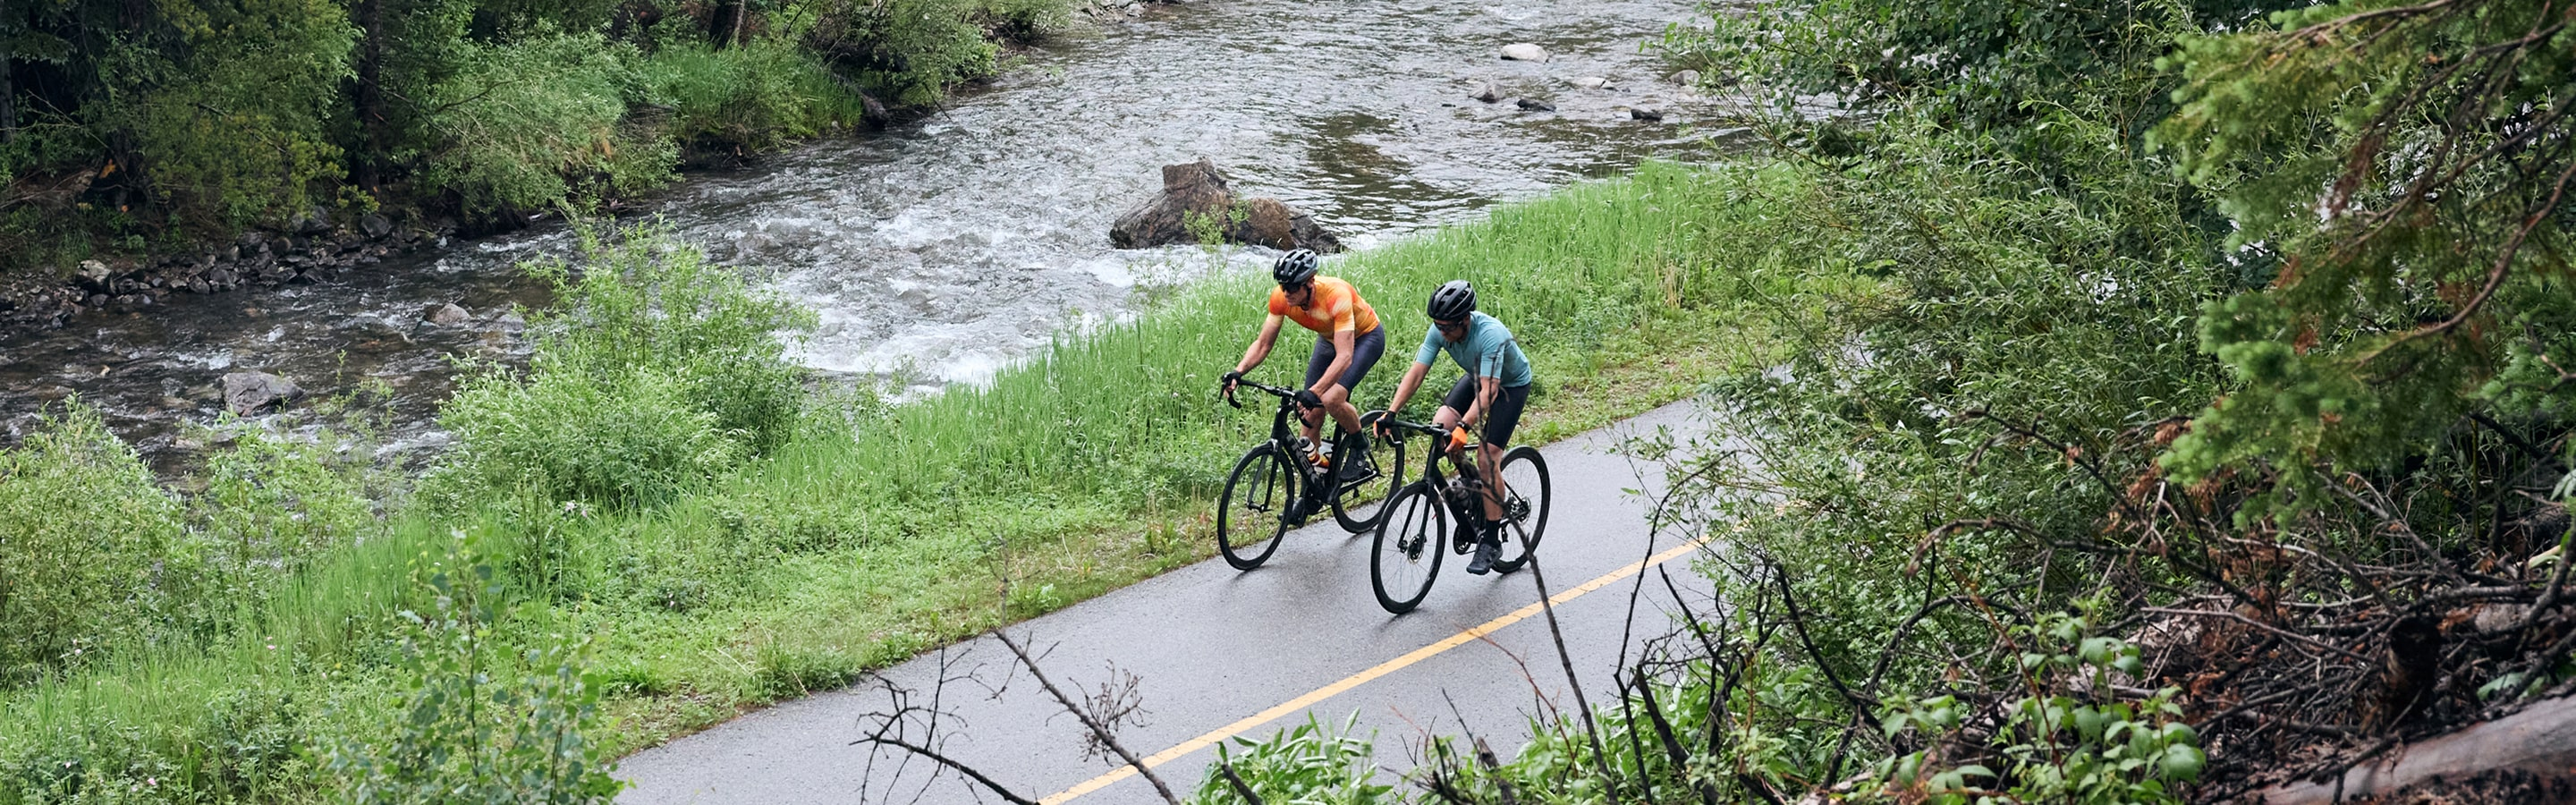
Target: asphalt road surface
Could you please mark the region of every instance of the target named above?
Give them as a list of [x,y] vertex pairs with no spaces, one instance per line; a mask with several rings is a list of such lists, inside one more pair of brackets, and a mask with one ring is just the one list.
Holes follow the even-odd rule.
[[[1571,714],[1575,706],[1531,570],[1478,577],[1465,574],[1463,557],[1451,556],[1419,610],[1389,617],[1369,591],[1369,535],[1347,535],[1323,516],[1320,524],[1297,530],[1263,568],[1240,573],[1214,558],[1009,628],[1013,640],[1037,653],[1048,679],[1073,698],[1122,690],[1143,712],[1116,737],[1185,800],[1216,755],[1212,743],[1238,736],[1261,740],[1313,718],[1336,727],[1356,714],[1358,735],[1375,734],[1378,781],[1402,785],[1426,735],[1479,734],[1507,758],[1526,742],[1528,717],[1554,706]],[[1022,797],[1051,804],[1138,805],[1162,801],[1149,783],[1116,758],[1086,757],[1084,729],[988,635],[886,670],[880,680],[774,707],[624,759],[618,776],[633,783],[621,803],[963,803],[1004,801],[963,776],[902,752],[854,745],[877,715],[894,709],[888,685],[910,690],[909,704],[943,711],[934,736],[908,732]],[[1688,567],[1700,550],[1677,536],[1650,542],[1646,498],[1625,490],[1656,488],[1661,469],[1614,452],[1622,437],[1667,428],[1682,434],[1704,431],[1703,416],[1685,402],[1544,447],[1554,486],[1554,509],[1538,557],[1577,677],[1592,703],[1610,702],[1623,643],[1667,632],[1675,617],[1665,578],[1678,585],[1693,611],[1708,611],[1709,583]]]

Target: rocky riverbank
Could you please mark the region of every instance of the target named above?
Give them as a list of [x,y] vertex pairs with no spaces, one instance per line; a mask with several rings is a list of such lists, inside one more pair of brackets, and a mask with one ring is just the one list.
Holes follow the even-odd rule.
[[27,277],[0,288],[0,330],[62,328],[71,318],[90,311],[132,312],[150,309],[175,294],[209,295],[244,289],[264,289],[331,282],[374,265],[389,256],[444,245],[457,228],[450,222],[400,226],[383,215],[367,214],[337,225],[326,212],[316,211],[283,230],[250,230],[228,243],[150,259],[119,257],[85,260],[67,278]]

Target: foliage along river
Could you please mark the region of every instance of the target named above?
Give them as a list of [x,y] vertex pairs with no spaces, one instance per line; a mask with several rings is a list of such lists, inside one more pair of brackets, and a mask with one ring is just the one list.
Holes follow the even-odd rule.
[[[1227,170],[1239,192],[1274,196],[1311,213],[1357,249],[1475,215],[1478,209],[1581,180],[1619,175],[1646,157],[1691,158],[1717,130],[1700,126],[1729,108],[1676,86],[1644,43],[1697,16],[1693,3],[1668,0],[1431,0],[1403,3],[1200,0],[1149,8],[1140,20],[1082,27],[1030,53],[991,86],[969,90],[937,113],[882,133],[813,142],[739,172],[694,174],[643,206],[720,261],[752,271],[819,311],[821,322],[802,358],[823,372],[892,375],[914,385],[976,381],[1046,343],[1054,330],[1121,316],[1148,285],[1178,281],[1210,264],[1195,248],[1114,251],[1105,235],[1115,216],[1159,190],[1159,166],[1207,156]],[[375,380],[390,388],[380,450],[417,456],[445,442],[432,417],[454,385],[450,356],[522,354],[510,307],[543,304],[544,289],[515,270],[515,262],[571,247],[560,225],[394,257],[335,283],[198,296],[176,293],[145,314],[85,313],[57,331],[15,334],[0,342],[0,441],[15,443],[50,403],[76,393],[167,474],[196,451],[186,424],[214,422],[223,410],[219,378],[230,371],[271,371],[327,397]],[[1499,60],[1501,46],[1534,41],[1552,54],[1546,63]],[[452,327],[425,320],[447,302],[468,308],[474,320]],[[1550,99],[1558,112],[1521,111],[1512,97]],[[1468,96],[1488,80],[1506,97],[1488,105]],[[1663,122],[1630,120],[1629,105],[1664,110]],[[1234,249],[1233,264],[1265,263],[1267,252]],[[1586,76],[1610,79],[1605,90],[1577,86]]]

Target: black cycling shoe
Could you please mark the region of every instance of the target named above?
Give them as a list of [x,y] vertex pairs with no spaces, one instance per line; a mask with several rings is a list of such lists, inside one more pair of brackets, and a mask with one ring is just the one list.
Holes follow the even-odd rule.
[[1478,540],[1469,562],[1465,569],[1467,573],[1474,575],[1484,575],[1488,573],[1493,562],[1499,553],[1499,543],[1489,535]]
[[1337,480],[1346,484],[1367,480],[1377,474],[1370,466],[1365,453],[1354,451],[1349,459],[1344,461],[1340,455],[1335,455],[1335,462],[1338,466]]
[[1301,525],[1314,515],[1319,507],[1314,501],[1301,496],[1290,504],[1283,514],[1283,518],[1288,525],[1292,527]]

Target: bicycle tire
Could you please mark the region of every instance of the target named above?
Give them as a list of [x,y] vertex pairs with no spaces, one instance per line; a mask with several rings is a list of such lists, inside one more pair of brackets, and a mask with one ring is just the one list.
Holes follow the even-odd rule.
[[1229,565],[1238,570],[1250,570],[1260,566],[1277,550],[1290,526],[1285,517],[1288,507],[1299,498],[1300,475],[1288,458],[1267,442],[1247,451],[1230,474],[1220,498],[1216,514],[1216,537],[1220,552]]
[[[1374,440],[1365,458],[1378,475],[1365,481],[1346,484],[1336,481],[1330,505],[1336,520],[1346,531],[1356,534],[1375,529],[1387,509],[1380,504],[1365,517],[1355,513],[1368,507],[1371,491],[1384,492],[1375,496],[1381,504],[1391,500],[1402,487],[1405,456],[1404,441],[1389,438]],[[1358,434],[1342,433],[1336,443],[1335,461],[1337,473],[1344,454],[1341,448]]]
[[1499,464],[1506,495],[1502,550],[1490,567],[1500,573],[1515,572],[1526,564],[1544,536],[1552,495],[1552,487],[1544,459],[1534,447],[1523,445],[1510,449]]
[[1399,490],[1383,507],[1373,542],[1370,562],[1372,588],[1381,607],[1392,614],[1401,615],[1414,609],[1427,595],[1447,549],[1446,505],[1426,483],[1417,483]]

